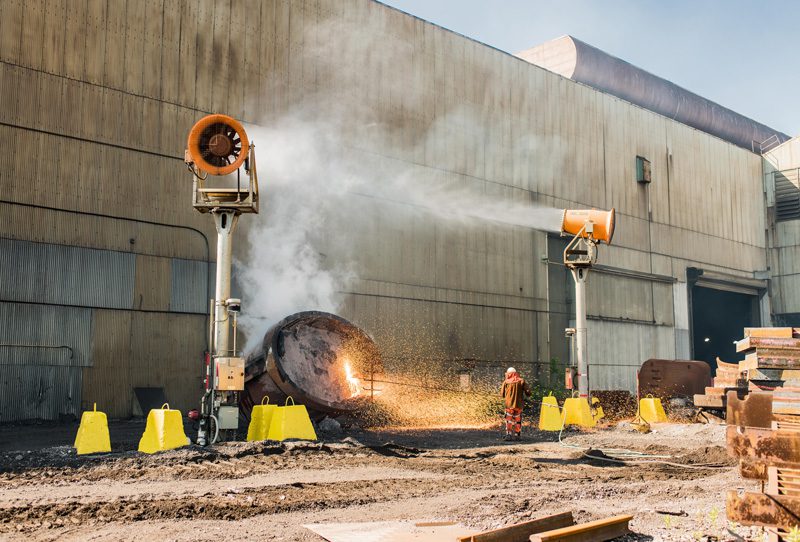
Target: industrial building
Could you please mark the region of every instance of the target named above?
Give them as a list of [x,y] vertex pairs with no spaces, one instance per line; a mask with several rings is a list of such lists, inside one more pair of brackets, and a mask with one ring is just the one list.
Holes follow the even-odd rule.
[[[162,388],[174,408],[194,408],[200,398],[215,245],[214,225],[190,207],[191,187],[183,160],[187,133],[196,120],[210,112],[226,113],[251,126],[270,126],[299,113],[343,128],[337,152],[382,167],[403,168],[424,184],[426,178],[490,197],[560,208],[616,208],[618,223],[612,246],[603,246],[589,286],[591,388],[634,390],[637,366],[649,358],[708,360],[734,352],[731,343],[748,325],[800,325],[800,142],[567,37],[513,56],[372,0],[63,1],[13,0],[0,3],[0,135],[11,147],[0,159],[0,421],[70,418],[96,403],[113,418],[137,414],[134,388]],[[508,363],[545,381],[559,382],[570,353],[563,329],[570,326],[572,285],[560,258],[564,240],[546,232],[490,222],[466,226],[429,214],[403,211],[403,205],[364,194],[351,195],[368,223],[354,232],[341,217],[329,217],[330,236],[348,238],[353,279],[348,282],[340,313],[374,335],[390,370],[399,370],[410,353],[448,372],[498,378]],[[273,200],[287,195],[270,192],[270,148],[259,148],[263,218]],[[249,293],[241,290],[246,313]]]

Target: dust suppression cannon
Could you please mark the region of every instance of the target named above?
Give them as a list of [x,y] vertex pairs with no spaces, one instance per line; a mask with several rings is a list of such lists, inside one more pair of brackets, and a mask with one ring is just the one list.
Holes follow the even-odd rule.
[[564,210],[561,223],[561,236],[573,236],[563,253],[564,264],[571,270],[575,283],[576,327],[567,333],[574,333],[574,340],[576,345],[577,371],[579,398],[584,398],[588,401],[589,394],[586,313],[586,279],[589,271],[596,261],[597,255],[597,245],[602,242],[610,245],[614,233],[615,225],[615,209],[609,211],[595,210]]
[[185,160],[193,179],[192,202],[195,210],[212,215],[217,231],[216,282],[215,296],[210,305],[209,333],[211,350],[206,359],[205,390],[201,403],[200,420],[197,442],[200,446],[215,442],[219,437],[238,428],[239,412],[239,396],[244,388],[245,361],[236,347],[236,324],[242,301],[230,297],[232,254],[232,237],[240,215],[244,213],[258,213],[258,186],[254,145],[250,143],[243,127],[239,122],[225,115],[213,114],[200,119],[189,132]]

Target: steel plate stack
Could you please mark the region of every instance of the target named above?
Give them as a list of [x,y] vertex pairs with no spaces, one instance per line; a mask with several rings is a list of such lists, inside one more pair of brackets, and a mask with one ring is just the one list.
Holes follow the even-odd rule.
[[771,541],[786,541],[800,536],[800,337],[796,328],[752,328],[737,345],[737,351],[746,353],[745,360],[739,363],[739,367],[747,381],[748,394],[743,395],[733,391],[727,394],[727,451],[740,460],[740,470],[743,477],[761,481],[761,492],[732,490],[728,492],[726,509],[729,520],[748,525],[765,526]]

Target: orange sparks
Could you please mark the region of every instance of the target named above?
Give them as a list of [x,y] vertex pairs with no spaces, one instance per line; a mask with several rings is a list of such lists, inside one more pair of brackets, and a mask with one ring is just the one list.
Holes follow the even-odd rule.
[[360,380],[353,375],[352,369],[349,360],[345,360],[344,366],[346,379],[351,392],[351,397],[355,397],[361,393]]

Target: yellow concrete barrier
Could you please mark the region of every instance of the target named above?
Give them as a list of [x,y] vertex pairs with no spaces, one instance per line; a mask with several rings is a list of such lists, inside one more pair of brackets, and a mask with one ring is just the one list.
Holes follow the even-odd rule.
[[640,399],[639,408],[639,414],[642,419],[649,423],[663,423],[668,421],[660,399],[652,397],[652,395],[649,395],[645,398]]
[[96,402],[93,407],[93,411],[87,411],[83,412],[79,428],[74,443],[78,455],[107,452],[111,451],[110,439],[106,414],[96,410]]
[[[282,441],[288,439],[318,440],[305,405],[295,405],[293,398],[288,397],[285,406],[276,408],[273,414],[267,439],[277,441]],[[293,402],[291,406],[288,405],[289,401]]]
[[541,408],[539,423],[539,429],[545,431],[560,431],[562,428],[562,417],[561,412],[556,399],[551,392],[548,396],[543,398]]
[[179,448],[187,445],[189,441],[184,432],[182,415],[180,411],[170,409],[166,402],[161,409],[151,409],[148,415],[145,431],[140,440],[138,450],[141,452],[150,454],[155,452]]
[[595,427],[595,420],[592,416],[590,407],[587,398],[567,398],[564,404],[564,425],[575,425],[583,427]]
[[273,416],[278,406],[273,404],[263,404],[265,399],[269,403],[269,398],[265,395],[260,405],[255,405],[252,410],[250,423],[248,427],[247,441],[260,441],[267,440]]

